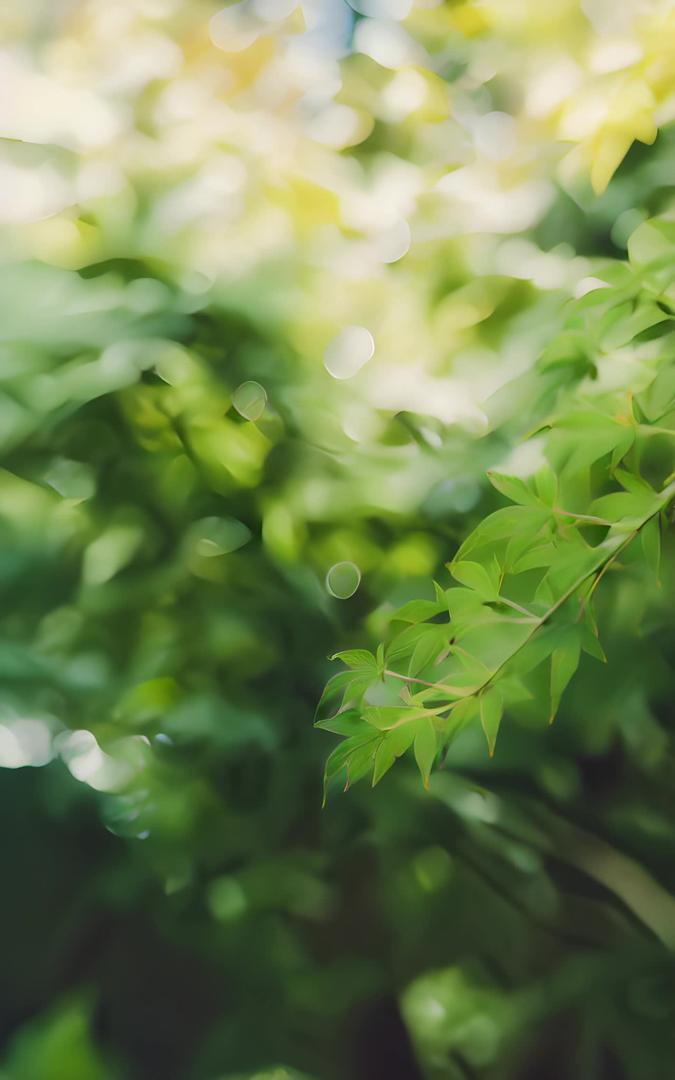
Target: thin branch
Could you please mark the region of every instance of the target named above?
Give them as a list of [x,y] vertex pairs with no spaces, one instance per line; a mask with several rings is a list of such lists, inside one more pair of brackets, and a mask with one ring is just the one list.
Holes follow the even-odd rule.
[[648,424],[650,425],[641,424],[639,427],[640,434],[645,436],[664,435],[672,437],[675,436],[675,430],[655,425]]
[[404,681],[422,685],[428,688],[439,690],[444,690],[452,694],[461,698],[468,697],[475,692],[475,688],[467,688],[455,687],[438,682],[431,682],[415,677],[407,676],[389,669],[385,669],[383,674]]
[[528,617],[528,619],[537,620],[538,617],[521,605],[514,601],[500,595],[499,602],[513,609]]
[[569,511],[555,506],[553,509],[554,514],[562,515],[579,521],[608,527],[615,523],[597,516]]

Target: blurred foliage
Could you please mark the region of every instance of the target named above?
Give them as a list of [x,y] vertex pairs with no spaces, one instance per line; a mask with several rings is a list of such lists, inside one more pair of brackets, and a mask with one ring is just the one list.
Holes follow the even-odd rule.
[[[664,527],[659,572],[655,535],[627,550],[594,594],[606,665],[585,653],[549,730],[548,674],[508,707],[491,760],[478,722],[467,724],[424,789],[405,757],[373,792],[364,783],[321,810],[321,771],[331,740],[311,723],[337,649],[368,670],[403,604],[439,634],[433,579],[446,599],[449,563],[469,593],[487,584],[458,550],[505,502],[547,493],[524,437],[555,415],[545,448],[577,516],[619,486],[615,443],[568,422],[573,410],[633,408],[621,431],[641,427],[627,470],[660,491],[672,469],[672,353],[673,8],[667,0],[435,3],[431,0],[252,0],[221,6],[208,0],[10,0],[0,10],[0,589],[0,803],[5,824],[0,991],[1,1080],[338,1080],[573,1077],[666,1080],[675,1061],[672,660],[673,535]],[[525,607],[538,585],[526,573],[527,587],[506,597]],[[606,542],[591,521],[579,546]],[[417,754],[426,775],[431,754],[422,737]],[[627,516],[604,504],[610,522]]]

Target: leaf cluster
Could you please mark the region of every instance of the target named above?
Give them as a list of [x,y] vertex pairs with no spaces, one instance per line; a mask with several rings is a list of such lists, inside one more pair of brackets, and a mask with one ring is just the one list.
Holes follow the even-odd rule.
[[[346,787],[368,775],[373,785],[411,748],[424,784],[452,741],[469,724],[480,723],[492,757],[504,714],[524,700],[533,698],[540,715],[551,723],[584,653],[604,662],[594,604],[597,586],[639,537],[638,556],[646,572],[658,578],[662,527],[675,490],[672,472],[672,438],[675,433],[675,368],[673,364],[675,284],[675,227],[671,221],[654,220],[642,224],[630,238],[628,262],[608,268],[606,284],[569,303],[563,331],[547,346],[530,376],[539,399],[550,404],[547,412],[524,440],[536,465],[524,474],[506,464],[487,473],[492,486],[509,502],[481,520],[446,564],[455,585],[433,583],[434,599],[413,600],[392,614],[388,634],[375,655],[360,649],[335,654],[347,667],[329,680],[319,705],[317,725],[343,737],[326,762],[325,786],[340,776]],[[538,674],[546,666],[545,682]]]

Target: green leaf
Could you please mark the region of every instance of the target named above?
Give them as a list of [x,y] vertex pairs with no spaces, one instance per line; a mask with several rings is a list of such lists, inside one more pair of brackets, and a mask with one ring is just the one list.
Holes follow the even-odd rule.
[[616,523],[624,519],[639,520],[658,511],[660,504],[659,496],[654,491],[635,493],[624,491],[600,497],[593,502],[590,509],[591,514]]
[[455,644],[449,647],[449,653],[456,657],[464,673],[468,674],[470,682],[474,682],[478,684],[490,677],[491,671],[481,659],[467,651],[464,647]]
[[663,257],[672,260],[673,252],[675,245],[675,223],[661,219],[650,219],[640,224],[630,236],[627,247],[630,262],[637,267],[644,267]]
[[429,786],[429,778],[438,748],[438,738],[435,728],[431,719],[424,719],[419,723],[414,740],[414,756],[426,790]]
[[318,704],[316,711],[318,713],[322,705],[332,700],[344,692],[347,688],[354,680],[354,671],[341,671],[331,677],[325,686]]
[[383,678],[386,663],[385,654],[385,647],[383,643],[379,643],[377,648],[376,659],[378,678]]
[[522,505],[536,505],[537,499],[533,493],[527,486],[524,480],[520,478],[511,476],[492,470],[488,470],[487,475],[490,482],[497,490],[513,502]]
[[524,701],[532,700],[533,694],[518,675],[512,674],[499,678],[499,689],[505,706],[516,704],[520,703]]
[[348,710],[323,720],[316,721],[314,726],[320,729],[324,730],[347,737],[368,732],[367,727],[359,713],[353,710]]
[[644,526],[641,532],[641,540],[642,548],[649,570],[658,582],[659,577],[661,550],[660,519],[657,514]]
[[646,330],[668,319],[668,315],[656,303],[646,303],[635,309],[621,315],[611,327],[602,336],[601,344],[604,349],[611,350],[624,346]]
[[656,494],[651,486],[640,476],[625,469],[619,467],[614,470],[614,475],[624,489],[632,494],[637,495],[653,496]]
[[552,508],[555,504],[557,499],[558,485],[558,480],[556,474],[548,465],[541,467],[535,474],[534,478],[536,491],[540,499],[547,506]]
[[607,556],[606,550],[599,545],[597,547],[579,546],[575,543],[568,543],[560,546],[557,550],[555,559],[539,586],[536,593],[536,599],[547,599],[542,591],[542,584],[551,588],[552,598],[556,599],[561,596],[578,581],[592,573],[595,568],[602,564]]
[[675,406],[675,365],[670,363],[659,371],[649,387],[638,396],[636,400],[645,417],[652,422],[656,422],[666,415]]
[[580,657],[580,642],[578,633],[571,631],[566,634],[565,642],[553,651],[551,658],[551,668],[550,691],[551,705],[549,723],[552,723],[555,718],[563,692],[577,669]]
[[374,787],[391,767],[396,759],[401,756],[411,745],[415,736],[415,725],[405,725],[393,731],[386,733],[376,752],[374,761],[372,785]]
[[416,708],[408,706],[370,706],[363,710],[363,719],[370,725],[381,731],[388,731],[428,715],[428,711],[423,708]]
[[478,594],[472,590],[465,588],[454,587],[446,590],[446,602],[453,623],[460,623],[467,619],[472,620],[477,618],[483,608],[483,602]]
[[329,658],[332,660],[340,660],[352,669],[367,669],[377,670],[377,662],[375,657],[371,652],[361,649],[355,649],[339,652],[334,654]]
[[394,637],[387,647],[387,658],[389,662],[398,662],[403,658],[411,656],[417,644],[426,637],[431,628],[425,624],[420,623],[408,626],[402,632]]
[[564,467],[568,473],[575,473],[592,464],[611,452],[618,453],[617,461],[623,457],[633,443],[635,435],[634,429],[595,411],[574,411],[560,418],[551,434],[549,445],[553,456],[554,463]]
[[423,600],[414,600],[406,604],[392,615],[392,621],[402,621],[415,624],[429,619],[437,615],[446,610],[444,599],[441,604],[437,601]]
[[584,652],[601,662],[606,663],[607,659],[601,644],[594,630],[588,625],[584,623],[581,634],[581,646]]
[[370,741],[355,749],[350,755],[346,764],[346,777],[345,790],[364,777],[370,772],[373,767],[374,760],[378,745],[377,741]]
[[342,695],[342,703],[359,700],[377,677],[375,672],[370,672],[365,675],[360,675],[357,670],[349,670],[340,672],[333,676],[326,685],[316,708],[315,717],[320,713],[324,705]]
[[537,631],[524,646],[514,659],[511,668],[521,674],[526,674],[538,667],[543,661],[547,659],[564,638],[564,628],[556,625],[546,625]]
[[544,567],[550,567],[555,561],[557,554],[557,548],[552,542],[546,541],[531,548],[523,553],[510,567],[510,572],[515,575],[533,569],[538,569]]
[[451,564],[450,568],[451,572],[457,581],[475,591],[483,601],[496,601],[499,596],[499,591],[494,581],[494,576],[488,573],[486,569],[477,562],[461,561]]
[[480,695],[479,704],[481,724],[486,738],[490,757],[494,755],[497,737],[503,713],[503,702],[501,694],[497,688],[493,688]]
[[448,630],[442,626],[429,626],[426,633],[417,643],[413,651],[409,664],[408,671],[409,675],[416,675],[435,660],[447,645],[448,641]]
[[516,533],[535,535],[550,517],[548,510],[526,506],[509,506],[496,511],[481,522],[464,542],[457,553],[455,560],[460,562],[471,552],[484,545],[512,536]]
[[329,782],[343,771],[347,771],[350,760],[356,753],[370,750],[370,755],[374,754],[377,741],[379,737],[376,732],[355,735],[348,738],[334,749],[327,759],[324,770],[323,797],[323,803],[325,807],[328,786]]
[[586,332],[572,331],[563,331],[545,348],[538,362],[538,366],[541,371],[554,370],[558,368],[572,368],[575,374],[584,375],[594,368],[590,354],[589,343]]
[[[505,616],[495,614],[492,620],[471,628],[461,638],[462,647],[475,657],[492,672],[510,659],[529,638],[533,630],[533,624],[525,621],[518,623],[519,615]],[[460,673],[453,673],[451,677],[453,683],[460,682]],[[467,677],[467,685],[471,688],[472,673],[470,668]],[[484,683],[485,679],[481,677],[478,686]],[[479,688],[473,683],[473,689]]]
[[379,677],[378,662],[370,651],[357,649],[336,653],[330,659],[338,659],[347,664],[350,670],[340,672],[331,678],[325,687],[316,709],[315,716],[319,714],[323,706],[343,693],[342,703],[361,698],[370,685]]
[[375,753],[373,767],[372,786],[374,787],[379,781],[393,765],[396,759],[396,756],[393,748],[385,737],[379,744]]
[[462,730],[477,718],[479,711],[479,705],[476,697],[472,696],[464,699],[454,706],[448,717],[444,720],[443,729],[443,739],[446,744],[450,741]]

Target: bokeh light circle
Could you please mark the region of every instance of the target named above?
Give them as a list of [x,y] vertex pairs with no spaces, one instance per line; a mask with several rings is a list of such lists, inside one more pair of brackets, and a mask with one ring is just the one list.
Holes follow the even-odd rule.
[[360,585],[361,573],[359,569],[352,561],[342,561],[335,564],[328,570],[325,581],[328,592],[337,599],[347,599],[354,595]]
[[325,350],[324,359],[324,365],[329,374],[338,380],[342,380],[350,378],[357,374],[361,369],[373,356],[375,349],[375,345],[373,337],[369,330],[362,326],[353,325],[345,327],[334,337]]
[[232,395],[232,402],[236,410],[241,416],[250,421],[256,421],[263,415],[267,401],[267,395],[265,389],[258,383],[254,381],[247,381],[239,385]]

